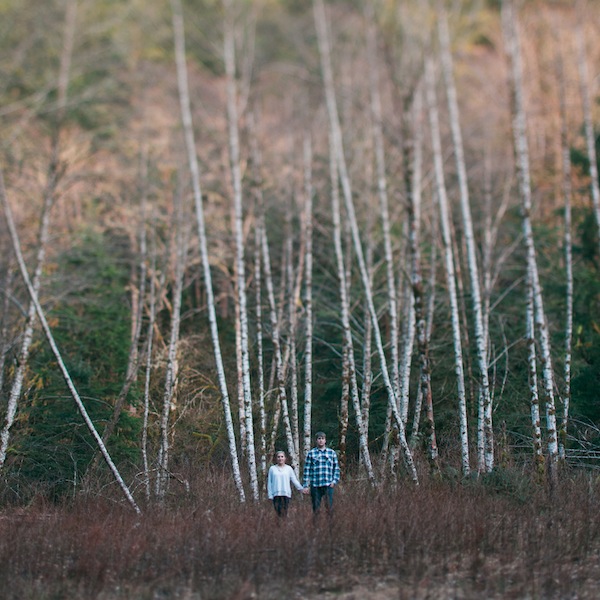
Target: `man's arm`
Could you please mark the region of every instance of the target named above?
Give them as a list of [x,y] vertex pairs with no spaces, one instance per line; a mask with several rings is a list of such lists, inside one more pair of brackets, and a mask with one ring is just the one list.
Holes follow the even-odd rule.
[[340,477],[340,470],[338,458],[336,452],[332,450],[333,468],[333,481],[332,485],[336,485],[339,481]]
[[310,450],[306,457],[305,462],[303,476],[303,483],[305,489],[309,487],[312,474],[312,464],[313,462],[312,453]]

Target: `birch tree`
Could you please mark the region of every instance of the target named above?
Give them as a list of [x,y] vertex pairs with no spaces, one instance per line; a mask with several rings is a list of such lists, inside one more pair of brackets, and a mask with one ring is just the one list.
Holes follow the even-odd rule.
[[156,481],[156,494],[161,500],[165,497],[169,474],[169,417],[174,405],[175,388],[179,370],[177,357],[180,330],[183,283],[185,271],[187,248],[187,232],[185,226],[183,200],[179,189],[176,195],[176,244],[175,273],[173,285],[173,298],[171,314],[171,324],[167,356],[165,379],[160,422],[160,442],[158,458],[158,475]]
[[313,367],[312,363],[313,351],[313,294],[312,290],[313,270],[313,202],[312,165],[312,148],[310,136],[306,136],[303,145],[304,173],[304,192],[305,214],[304,218],[305,226],[305,287],[304,300],[305,320],[304,380],[303,456],[306,457],[311,448],[312,406],[312,379]]
[[547,443],[551,476],[554,477],[554,466],[558,452],[551,347],[538,270],[536,252],[531,221],[532,204],[529,153],[523,97],[522,70],[518,27],[511,0],[502,0],[502,11],[503,30],[510,66],[510,77],[512,112],[512,124],[515,156],[521,204],[523,235],[527,262],[527,281],[533,295],[536,328],[540,341],[540,345],[543,386],[546,407]]
[[572,196],[570,148],[569,143],[564,72],[562,57],[558,55],[558,73],[560,116],[561,161],[562,170],[561,177],[561,188],[564,205],[564,252],[566,287],[565,318],[564,363],[564,384],[562,396],[563,406],[562,416],[558,434],[559,456],[563,461],[566,457],[566,441],[569,418],[571,391],[571,373],[572,351],[573,321],[573,299],[574,287],[573,282],[572,219],[571,200]]
[[[333,145],[330,145],[330,163],[331,193],[333,228],[333,237],[340,293],[340,302],[344,352],[343,359],[343,384],[346,388],[345,394],[352,398],[358,429],[361,459],[367,473],[369,480],[374,481],[374,474],[368,448],[368,430],[363,420],[358,391],[354,351],[350,319],[347,276],[342,245],[342,232],[339,193],[337,159]],[[347,420],[347,413],[344,418]]]
[[444,262],[449,300],[452,326],[454,354],[454,364],[457,388],[462,470],[464,477],[470,473],[468,429],[462,346],[460,334],[460,320],[456,288],[455,273],[450,225],[450,215],[446,190],[436,94],[435,87],[435,69],[432,57],[426,60],[425,74],[426,92],[432,145],[435,176],[435,192],[438,203],[444,255]]
[[405,463],[408,471],[414,482],[418,484],[418,478],[412,454],[406,440],[404,424],[397,406],[397,398],[394,392],[390,378],[380,329],[371,289],[353,203],[351,186],[345,160],[341,130],[336,101],[326,17],[322,0],[314,0],[313,4],[315,25],[321,61],[321,67],[324,80],[326,101],[330,124],[331,134],[331,142],[335,154],[337,167],[342,187],[345,207],[352,234],[353,245],[359,268],[362,283],[372,320],[374,337],[380,361],[380,366],[382,375],[393,417],[398,427],[399,437]]
[[208,250],[202,193],[200,181],[200,174],[196,150],[192,120],[185,54],[185,41],[182,9],[180,0],[171,0],[174,33],[175,55],[181,114],[189,167],[191,175],[203,274],[204,278],[207,298],[207,309],[222,405],[229,446],[229,454],[232,465],[233,476],[240,501],[245,501],[245,495],[240,470],[231,410],[221,349],[216,315],[214,295]]
[[477,261],[469,194],[466,164],[464,152],[457,95],[454,79],[454,71],[446,13],[441,2],[438,2],[438,29],[440,45],[441,64],[445,82],[451,130],[458,177],[460,202],[463,226],[463,232],[466,248],[473,313],[476,351],[479,373],[479,407],[478,450],[478,469],[490,472],[494,465],[492,415],[492,410],[489,385],[486,342],[483,318],[479,272]]
[[598,244],[600,249],[600,188],[597,157],[595,142],[596,137],[594,131],[591,107],[591,95],[590,90],[585,39],[582,23],[583,15],[581,14],[582,4],[583,3],[579,2],[579,22],[576,29],[576,36],[578,47],[578,64],[581,96],[586,144],[589,161],[591,193],[593,210],[598,228],[597,234]]

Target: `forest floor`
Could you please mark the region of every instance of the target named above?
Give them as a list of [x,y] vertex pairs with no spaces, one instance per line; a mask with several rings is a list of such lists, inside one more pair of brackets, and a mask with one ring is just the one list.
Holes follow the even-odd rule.
[[336,492],[334,516],[313,520],[308,499],[297,496],[293,499],[288,520],[277,519],[269,501],[240,505],[226,482],[203,481],[184,495],[176,489],[163,507],[147,504],[139,517],[120,498],[80,497],[59,504],[38,500],[27,506],[0,505],[0,600],[40,600],[81,598],[89,600],[278,600],[282,598],[316,600],[530,599],[535,600],[600,599],[600,483],[588,477],[572,477],[551,493],[528,480],[499,477],[474,483],[424,482],[417,488],[407,483],[377,490],[347,481]]

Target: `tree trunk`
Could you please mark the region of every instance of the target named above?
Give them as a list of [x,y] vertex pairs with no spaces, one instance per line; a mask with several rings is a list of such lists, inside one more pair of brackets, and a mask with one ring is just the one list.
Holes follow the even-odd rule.
[[192,180],[202,266],[206,289],[207,299],[207,310],[216,365],[226,430],[229,444],[229,452],[234,478],[240,501],[245,501],[245,494],[241,477],[234,430],[219,337],[206,234],[202,193],[200,183],[200,176],[195,144],[191,112],[185,55],[185,41],[181,0],[171,0],[174,34],[176,66],[183,126],[189,164]]
[[411,452],[406,441],[404,425],[398,410],[397,401],[389,375],[378,319],[363,253],[352,197],[352,192],[344,155],[340,123],[336,103],[330,50],[328,37],[326,16],[322,0],[314,0],[313,4],[315,25],[316,29],[321,60],[321,65],[325,86],[326,99],[331,131],[331,142],[334,150],[342,187],[345,206],[352,233],[354,249],[356,254],[363,286],[372,320],[374,337],[380,360],[380,366],[384,383],[393,415],[398,427],[400,441],[406,466],[409,473],[414,482],[418,484],[418,477]]
[[[494,465],[492,415],[488,371],[486,342],[483,319],[479,273],[471,212],[466,168],[456,88],[454,82],[453,65],[447,19],[443,5],[438,2],[438,29],[441,48],[441,60],[446,87],[447,98],[460,193],[460,201],[469,274],[474,324],[476,352],[479,372],[479,393],[481,398],[480,409],[484,416],[484,441],[478,441],[479,457],[479,469],[485,464],[485,471],[490,472]],[[483,457],[480,453],[483,448]]]
[[503,0],[502,9],[503,30],[510,63],[512,114],[512,123],[514,142],[514,148],[521,202],[523,234],[526,252],[528,277],[533,291],[536,328],[540,339],[541,360],[543,381],[543,390],[545,395],[549,461],[548,466],[552,481],[555,476],[555,465],[558,451],[551,350],[547,321],[543,303],[542,289],[540,283],[531,220],[531,187],[528,146],[523,96],[521,56],[517,24],[511,0]]
[[11,238],[13,248],[23,280],[27,288],[31,300],[35,307],[37,316],[53,353],[55,357],[64,380],[89,430],[99,447],[111,471],[127,500],[138,514],[142,513],[109,454],[88,413],[75,387],[62,358],[42,309],[36,292],[29,277],[24,259],[21,251],[20,242],[6,194],[2,172],[0,169],[0,202],[2,202]]
[[451,315],[457,388],[462,470],[463,475],[467,476],[470,472],[469,448],[466,401],[459,313],[456,289],[455,275],[450,226],[450,212],[446,192],[438,112],[435,88],[435,76],[433,60],[429,58],[426,64],[425,79],[435,172],[436,192],[439,207],[441,228],[444,252],[444,260]]

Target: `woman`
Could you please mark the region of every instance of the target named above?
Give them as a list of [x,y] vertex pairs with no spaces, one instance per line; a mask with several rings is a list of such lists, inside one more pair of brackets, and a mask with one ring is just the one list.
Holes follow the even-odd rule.
[[274,507],[279,517],[286,517],[292,493],[291,488],[291,483],[295,486],[297,490],[302,491],[303,487],[298,480],[294,471],[290,466],[286,464],[286,454],[282,451],[277,451],[275,455],[275,464],[270,467],[268,474],[268,483],[267,487],[268,493],[268,498],[272,499]]

